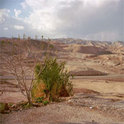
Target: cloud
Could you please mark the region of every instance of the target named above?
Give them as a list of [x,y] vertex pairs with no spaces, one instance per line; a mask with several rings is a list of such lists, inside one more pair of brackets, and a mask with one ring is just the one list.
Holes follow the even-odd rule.
[[8,30],[8,27],[6,27],[2,28],[6,31]]
[[84,39],[89,40],[96,40],[100,39],[102,41],[110,41],[110,37],[111,37],[111,41],[115,41],[115,39],[119,39],[119,36],[117,32],[109,32],[105,31],[107,32],[102,32],[91,34],[85,36]]
[[14,28],[17,30],[23,30],[24,28],[24,26],[20,25],[14,25]]
[[[17,31],[18,29],[18,33],[26,33],[29,35],[36,35],[34,34],[44,35],[47,37],[64,37],[81,38],[97,40],[124,40],[124,25],[123,16],[124,18],[123,7],[124,3],[123,0],[24,0],[24,2],[20,3],[22,7],[23,8],[27,11],[28,9],[28,13],[26,13],[22,10],[20,10],[14,9],[15,14],[15,18],[9,15],[10,12],[4,10],[4,14],[0,14],[0,21],[3,25],[0,26],[3,30],[3,26],[8,28],[12,32],[17,35]],[[19,17],[20,14],[25,15],[24,17]],[[4,36],[6,33],[5,31]],[[19,27],[22,26],[24,27]]]
[[17,17],[21,14],[21,10],[14,9],[15,17],[16,17],[19,18]]
[[[19,33],[21,37],[22,37],[25,32],[26,36],[34,37],[37,33],[38,36],[41,36],[42,34],[36,30],[32,28],[32,26],[25,22],[24,19],[19,19],[9,15],[7,16],[5,16],[5,21],[1,24],[0,25],[0,30],[1,28],[0,33],[0,37],[9,37],[16,36],[14,37],[18,36]],[[8,28],[8,30],[5,29]],[[20,30],[21,29],[23,30]]]
[[25,9],[26,8],[26,4],[27,3],[23,2],[21,3],[20,3],[23,9]]
[[123,39],[121,36],[121,32],[123,31],[122,26],[123,25],[122,16],[123,16],[121,12],[123,8],[122,9],[121,3],[122,5],[122,0],[93,0],[95,1],[89,0],[58,0],[36,0],[24,0],[26,1],[21,4],[26,6],[24,7],[30,7],[32,11],[30,15],[26,18],[25,17],[25,22],[29,23],[32,27],[40,32],[43,32],[53,37],[61,36],[68,37],[82,38],[86,37],[89,38],[93,38],[93,35],[95,40],[99,39],[100,40],[112,40]]
[[[62,23],[58,30],[61,32],[65,32],[67,34],[71,36],[79,37],[83,37],[87,35],[93,35],[100,34],[101,31],[103,34],[107,32],[113,33],[113,32],[118,34],[116,35],[122,35],[119,33],[123,31],[122,26],[124,24],[122,20],[122,16],[123,16],[121,13],[122,9],[120,5],[120,4],[117,3],[117,1],[113,1],[107,0],[110,1],[103,4],[98,7],[92,5],[87,4],[87,7],[83,7],[84,3],[81,1],[74,1],[70,3],[70,7],[65,7],[60,9],[57,14],[59,19],[63,22]],[[111,36],[107,39],[111,40],[112,39]],[[102,39],[103,39],[101,35],[100,41]],[[88,6],[89,5],[89,8]]]
[[9,9],[0,9],[0,24],[1,24],[7,19],[5,18],[9,16],[10,10]]

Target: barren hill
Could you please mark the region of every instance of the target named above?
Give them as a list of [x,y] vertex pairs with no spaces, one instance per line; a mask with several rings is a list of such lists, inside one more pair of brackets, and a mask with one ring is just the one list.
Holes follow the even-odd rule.
[[[78,71],[80,72],[85,70],[86,71],[90,71],[95,70],[94,72],[108,73],[109,74],[119,73],[123,74],[124,72],[124,43],[122,42],[107,42],[93,41],[89,41],[78,39],[53,39],[49,41],[49,40],[44,39],[43,41],[41,40],[35,40],[31,39],[25,40],[20,40],[16,38],[12,39],[5,38],[1,38],[0,41],[0,45],[1,49],[0,54],[7,54],[9,55],[11,50],[13,49],[13,46],[19,47],[19,48],[27,57],[26,61],[32,61],[33,57],[36,56],[42,61],[43,56],[49,53],[50,56],[55,56],[61,61],[66,61],[66,65],[69,71]],[[90,68],[91,70],[88,69]]]

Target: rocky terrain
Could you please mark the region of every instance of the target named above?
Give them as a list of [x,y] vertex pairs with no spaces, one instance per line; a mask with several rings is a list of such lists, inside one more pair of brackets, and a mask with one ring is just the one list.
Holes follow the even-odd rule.
[[[1,46],[0,54],[1,56],[7,53],[7,54],[11,52],[13,44],[22,45],[21,50],[26,56],[26,60],[27,66],[33,62],[33,56],[37,56],[41,62],[44,56],[48,51],[50,56],[56,56],[59,61],[66,61],[66,67],[72,76],[73,74],[75,78],[71,79],[74,86],[74,96],[67,98],[66,97],[66,101],[59,103],[53,103],[48,105],[44,107],[34,108],[26,110],[22,110],[8,114],[4,114],[0,115],[0,122],[3,124],[18,124],[16,123],[23,124],[33,123],[42,124],[40,123],[47,124],[74,124],[72,123],[79,124],[124,124],[124,42],[109,42],[91,41],[87,41],[79,39],[53,39],[50,41],[44,39],[44,41],[35,40],[31,40],[30,43],[27,40],[26,42],[30,47],[32,51],[24,52],[28,49],[25,44],[24,40],[1,38],[0,41],[0,48]],[[17,103],[25,100],[25,98],[20,92],[15,81],[9,76],[6,70],[3,70],[3,61],[1,57],[0,64],[0,89],[1,93],[0,98],[0,102],[8,102]],[[6,79],[2,80],[5,75]],[[46,49],[50,46],[51,49]]]

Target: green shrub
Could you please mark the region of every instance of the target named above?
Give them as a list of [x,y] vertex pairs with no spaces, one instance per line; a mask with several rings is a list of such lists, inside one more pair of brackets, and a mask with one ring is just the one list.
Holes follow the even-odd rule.
[[46,100],[47,101],[43,101],[43,104],[46,105],[50,102]]
[[1,45],[4,45],[5,43],[5,41],[3,39],[1,42]]
[[3,113],[7,110],[9,110],[8,105],[7,103],[0,103],[0,113]]
[[5,103],[0,103],[0,113],[3,112],[4,112],[5,108]]
[[26,102],[26,103],[21,104],[21,105],[23,109],[27,109],[31,107],[33,105],[30,105],[30,104]]
[[36,82],[36,83],[40,83],[40,82],[45,84],[45,85],[44,93],[46,94],[46,99],[47,97],[49,101],[53,101],[57,99],[61,96],[68,96],[72,94],[72,84],[69,78],[70,78],[70,74],[65,69],[65,64],[64,62],[58,63],[56,59],[52,58],[46,58],[43,64],[37,64],[35,68],[35,76],[37,81]]
[[40,97],[36,98],[36,103],[42,103],[44,98],[45,97]]

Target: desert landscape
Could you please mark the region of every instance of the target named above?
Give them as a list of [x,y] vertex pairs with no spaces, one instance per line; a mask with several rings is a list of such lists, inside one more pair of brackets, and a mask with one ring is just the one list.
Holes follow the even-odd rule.
[[124,124],[124,0],[0,0],[0,124]]
[[[5,54],[11,53],[13,44],[16,44],[16,46],[24,46],[20,49],[26,57],[25,60],[25,68],[34,63],[34,56],[39,57],[39,61],[43,61],[45,55],[49,52],[49,56],[56,57],[58,62],[65,62],[65,67],[72,76],[74,76],[69,79],[72,81],[74,95],[67,97],[62,97],[62,102],[53,102],[45,106],[37,107],[33,107],[29,109],[20,109],[9,111],[3,114],[0,114],[0,123],[3,124],[19,124],[35,124],[33,123],[40,124],[76,124],[124,124],[124,42],[119,41],[113,42],[90,41],[86,40],[77,39],[69,38],[53,39],[49,40],[45,39],[41,40],[37,40],[29,39],[27,40],[15,38],[1,38],[0,41],[1,48],[0,55],[5,57]],[[4,67],[4,61],[1,56],[0,65],[0,103],[11,103],[16,106],[16,104],[26,101],[26,99],[21,93],[17,84],[12,75],[10,75]],[[31,49],[31,53],[30,51],[26,52],[25,50],[26,42]],[[29,76],[27,79],[27,84],[30,79],[30,77],[28,71],[26,76]],[[52,49],[47,49],[49,45]]]

